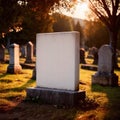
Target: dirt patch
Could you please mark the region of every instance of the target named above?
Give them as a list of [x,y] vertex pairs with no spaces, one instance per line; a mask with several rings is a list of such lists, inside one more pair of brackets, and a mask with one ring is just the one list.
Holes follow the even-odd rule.
[[[59,107],[55,105],[42,104],[28,101],[26,101],[22,98],[18,96],[19,97],[14,98],[10,98],[13,104],[9,105],[5,104],[1,106],[0,107],[0,120],[71,120],[75,119],[77,120],[76,115],[78,112],[78,111],[80,112],[81,110],[85,112],[91,109],[96,109],[97,106],[96,105],[92,100],[92,102],[90,101],[84,102],[83,106],[79,105],[78,106],[73,108]],[[95,118],[95,117],[94,113],[93,115],[87,116],[87,118]],[[86,117],[84,116],[83,118],[85,119]]]

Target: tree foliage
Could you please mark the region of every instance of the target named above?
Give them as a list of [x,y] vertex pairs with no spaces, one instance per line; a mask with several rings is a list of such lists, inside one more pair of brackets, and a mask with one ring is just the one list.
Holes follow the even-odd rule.
[[[0,27],[0,33],[2,38],[2,36],[3,31],[6,35],[7,33],[6,37],[12,37],[10,38],[15,40],[12,40],[17,42],[15,43],[21,43],[25,41],[29,41],[30,40],[35,41],[35,37],[37,32],[52,32],[53,30],[52,28],[53,20],[51,17],[51,13],[57,9],[62,7],[62,8],[66,9],[66,8],[68,9],[74,5],[72,4],[76,2],[76,0],[51,0],[53,1],[49,0],[0,0],[0,22],[1,26]],[[16,28],[23,28],[18,32],[20,33],[15,33]],[[14,30],[10,33],[9,34],[9,30],[13,29],[11,30]],[[18,37],[19,35],[19,39]]]
[[120,28],[119,24],[120,26],[120,0],[89,0],[90,4],[90,7],[91,9],[103,23],[107,26],[110,31],[113,31],[111,30],[116,29],[116,31]]
[[17,1],[18,0],[10,0],[12,1],[8,0],[0,0],[0,26],[1,24],[0,28],[0,32],[7,32],[10,26],[11,28],[14,24],[14,23],[18,21],[21,15],[21,12],[20,7],[17,3],[16,5]]
[[83,29],[80,23],[80,21],[77,21],[77,23],[74,22],[73,26],[74,24],[74,30],[79,32],[80,34],[80,47],[84,47],[85,40],[84,37],[83,33]]
[[93,47],[94,46],[98,48],[99,48],[104,44],[109,44],[109,34],[104,24],[100,22],[102,21],[98,20],[96,21],[86,21],[85,24],[84,31],[83,29],[85,40],[86,38],[86,45],[89,47]]
[[63,15],[62,15],[58,13],[56,13],[52,15],[54,19],[55,23],[54,21],[53,28],[54,32],[58,32],[67,31],[72,31],[73,29],[72,20],[73,19],[67,16]]

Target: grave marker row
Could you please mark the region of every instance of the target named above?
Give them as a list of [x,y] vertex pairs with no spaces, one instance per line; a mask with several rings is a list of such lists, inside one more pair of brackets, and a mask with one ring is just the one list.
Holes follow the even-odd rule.
[[[10,56],[9,60],[9,64],[7,68],[7,73],[13,73],[11,74],[16,73],[21,73],[22,68],[19,62],[20,50],[19,45],[18,45],[14,43],[10,45],[9,48],[9,58]],[[22,46],[21,49],[21,55],[22,57],[26,57],[26,59],[25,63],[33,63],[33,46],[32,42],[28,42],[27,46]],[[5,62],[5,48],[1,43],[0,46],[0,62]],[[27,47],[27,52],[26,50]]]

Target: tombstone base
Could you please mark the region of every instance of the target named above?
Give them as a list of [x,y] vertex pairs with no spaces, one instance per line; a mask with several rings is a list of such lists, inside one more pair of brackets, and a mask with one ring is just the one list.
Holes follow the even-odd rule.
[[85,98],[85,91],[80,91],[64,90],[54,89],[48,88],[37,87],[33,88],[27,88],[27,99],[31,99],[30,100],[33,98],[37,100],[41,101],[48,104],[52,104],[60,106],[69,106],[71,107],[77,105],[80,100],[84,100]]
[[33,59],[26,59],[25,63],[34,63]]
[[7,73],[14,74],[16,74],[21,73],[22,69],[21,65],[9,65],[7,68]]
[[81,68],[84,69],[90,70],[97,71],[98,67],[94,65],[84,64],[83,65],[82,63]]
[[108,75],[98,75],[100,74],[96,75],[97,74],[93,75],[92,76],[92,84],[97,84],[107,86],[118,86],[118,76],[116,74]]

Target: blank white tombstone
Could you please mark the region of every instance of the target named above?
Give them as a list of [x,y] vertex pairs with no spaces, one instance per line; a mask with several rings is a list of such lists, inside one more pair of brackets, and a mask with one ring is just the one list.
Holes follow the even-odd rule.
[[71,90],[78,90],[79,88],[79,33],[74,31],[72,32],[64,32],[46,33],[41,33],[37,34],[37,52],[36,66],[37,74],[37,87],[54,88],[58,89]]

